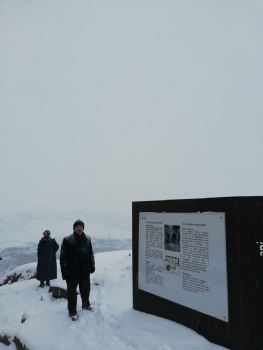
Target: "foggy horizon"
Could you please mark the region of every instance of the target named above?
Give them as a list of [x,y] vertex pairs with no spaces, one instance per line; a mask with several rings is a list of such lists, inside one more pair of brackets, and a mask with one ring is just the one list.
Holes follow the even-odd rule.
[[263,47],[262,43],[263,23],[263,3],[259,1],[164,1],[160,2],[115,0],[94,2],[81,0],[71,1],[39,1],[1,0],[0,5],[0,125],[0,199],[0,215],[13,211],[40,207],[83,212],[93,214],[116,214],[131,215],[132,201],[234,196],[252,196],[263,195],[262,175],[263,75]]

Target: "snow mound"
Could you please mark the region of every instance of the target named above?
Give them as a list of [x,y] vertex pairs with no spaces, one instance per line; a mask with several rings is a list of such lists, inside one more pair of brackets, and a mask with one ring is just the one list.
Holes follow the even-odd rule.
[[12,270],[5,276],[0,280],[0,286],[7,284],[11,284],[15,282],[18,282],[35,278],[36,276],[36,263],[28,263],[30,264],[26,264],[19,266]]
[[[223,348],[209,342],[195,332],[174,322],[133,310],[132,305],[132,261],[131,250],[102,253],[95,254],[96,271],[91,277],[91,295],[90,300],[95,312],[81,310],[81,298],[78,294],[78,309],[79,319],[73,323],[68,316],[66,299],[53,299],[48,287],[42,288],[38,287],[39,282],[33,279],[10,285],[5,285],[0,288],[0,307],[1,311],[0,324],[0,336],[8,335],[14,339],[15,337],[30,350],[36,349],[40,350],[53,349],[60,350],[83,349],[102,350],[100,349],[115,350],[132,349],[155,350],[218,350]],[[52,286],[66,288],[66,283],[62,280],[58,263],[58,279],[51,282]],[[26,273],[27,268],[23,266],[14,270]],[[28,264],[34,272],[35,264]]]

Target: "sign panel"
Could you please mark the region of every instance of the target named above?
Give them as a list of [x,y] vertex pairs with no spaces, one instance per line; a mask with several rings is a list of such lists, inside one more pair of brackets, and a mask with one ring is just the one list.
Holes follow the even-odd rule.
[[145,291],[224,321],[228,323],[228,300],[225,223],[225,213],[152,213],[140,213],[139,222],[139,288]]

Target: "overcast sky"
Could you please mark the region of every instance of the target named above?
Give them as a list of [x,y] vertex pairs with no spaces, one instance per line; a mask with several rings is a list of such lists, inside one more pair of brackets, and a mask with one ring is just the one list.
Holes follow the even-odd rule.
[[263,195],[263,17],[263,1],[207,0],[110,1],[72,0],[0,0],[0,80],[0,178],[0,213],[39,206],[108,214],[131,214],[131,201],[242,195]]

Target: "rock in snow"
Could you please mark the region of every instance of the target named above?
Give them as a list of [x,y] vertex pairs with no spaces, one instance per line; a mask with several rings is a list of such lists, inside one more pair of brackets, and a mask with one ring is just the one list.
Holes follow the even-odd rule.
[[5,276],[0,280],[0,286],[7,284],[11,284],[15,282],[18,282],[30,279],[36,278],[36,263],[31,263],[27,264],[19,266],[11,271]]
[[[52,349],[56,350],[89,349],[95,350],[108,349],[120,350],[129,349],[156,350],[218,350],[223,348],[209,342],[195,332],[174,322],[136,311],[132,307],[132,260],[131,251],[126,250],[95,254],[96,271],[91,277],[91,295],[90,300],[95,312],[82,310],[80,297],[78,294],[78,310],[79,318],[76,322],[72,322],[67,313],[67,302],[64,298],[54,299],[48,287],[38,288],[39,282],[35,279],[29,279],[33,276],[27,271],[34,273],[37,263],[27,264],[14,270],[22,274],[24,279],[20,279],[17,283],[3,285],[0,289],[0,339],[8,339],[11,343],[10,347],[0,342],[0,350],[5,349],[11,350],[21,348],[21,344],[29,350],[41,350]],[[66,283],[62,280],[58,263],[58,279],[51,281],[51,286],[66,289]]]

